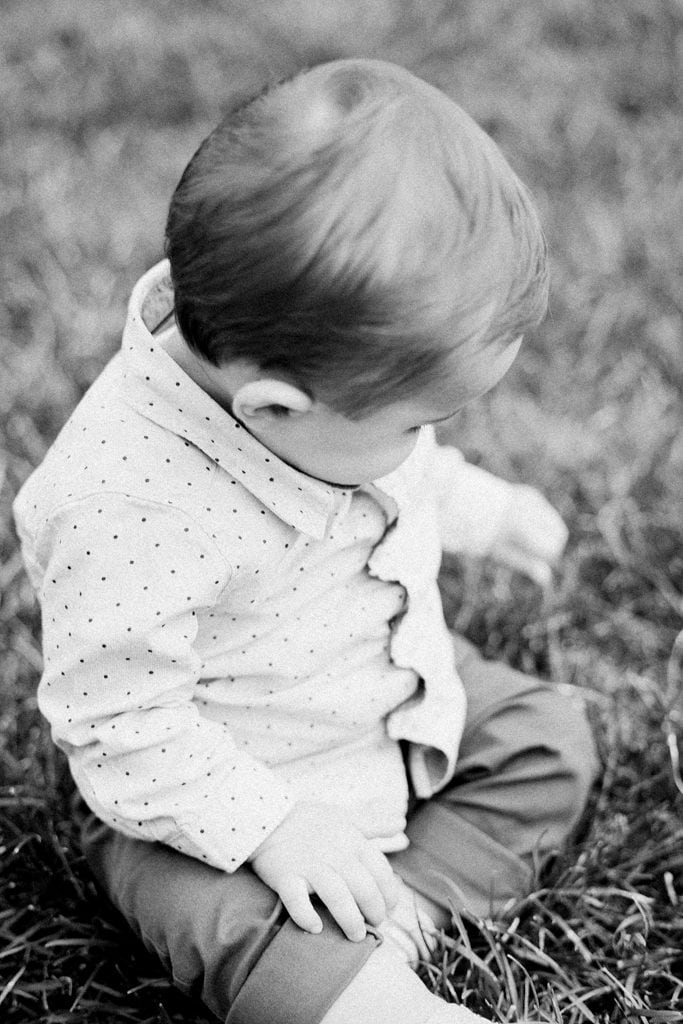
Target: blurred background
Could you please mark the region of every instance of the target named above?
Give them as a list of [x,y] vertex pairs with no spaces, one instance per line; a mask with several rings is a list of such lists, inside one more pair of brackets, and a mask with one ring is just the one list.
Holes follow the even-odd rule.
[[[680,658],[675,642],[683,623],[683,306],[681,232],[683,221],[683,8],[678,0],[245,0],[58,0],[4,0],[0,6],[0,481],[0,818],[6,831],[0,915],[16,890],[52,907],[35,873],[62,870],[71,839],[66,810],[69,786],[34,704],[40,661],[38,614],[23,573],[11,520],[11,499],[86,389],[118,347],[129,290],[142,272],[161,257],[166,208],[174,185],[194,149],[234,99],[303,66],[345,55],[379,56],[405,65],[452,96],[491,134],[536,197],[552,252],[550,315],[526,342],[511,373],[487,398],[461,413],[447,438],[495,473],[539,486],[562,512],[571,530],[567,555],[550,592],[489,564],[451,559],[444,567],[443,588],[448,618],[491,656],[587,690],[602,729],[606,761],[616,770],[622,846],[672,828],[680,780],[674,755],[681,703]],[[11,1021],[25,1021],[16,983]],[[659,825],[642,815],[656,800]]]

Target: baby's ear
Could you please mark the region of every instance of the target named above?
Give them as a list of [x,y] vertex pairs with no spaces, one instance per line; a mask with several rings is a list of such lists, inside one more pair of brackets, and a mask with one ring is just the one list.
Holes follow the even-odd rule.
[[275,378],[260,378],[241,385],[232,398],[232,412],[237,419],[247,422],[267,417],[287,415],[302,415],[308,412],[313,404],[312,398],[299,388]]

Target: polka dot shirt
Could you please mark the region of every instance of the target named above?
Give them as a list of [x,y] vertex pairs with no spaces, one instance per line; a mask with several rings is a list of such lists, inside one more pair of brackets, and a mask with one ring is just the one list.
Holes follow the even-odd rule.
[[436,585],[443,540],[451,547],[483,552],[497,530],[496,516],[509,486],[467,465],[456,451],[437,447],[430,431],[424,432],[413,454],[394,474],[355,490],[314,480],[281,462],[185,375],[144,323],[143,302],[168,271],[164,262],[146,274],[133,292],[122,348],[83,399],[41,465],[27,481],[14,507],[27,567],[42,607],[44,668],[38,700],[85,799],[100,818],[130,836],[159,841],[230,872],[243,863],[300,798],[349,806],[362,824],[387,835],[379,844],[386,851],[403,847],[409,781],[398,741],[409,743],[408,773],[419,796],[428,797],[448,781],[454,768],[466,708]]

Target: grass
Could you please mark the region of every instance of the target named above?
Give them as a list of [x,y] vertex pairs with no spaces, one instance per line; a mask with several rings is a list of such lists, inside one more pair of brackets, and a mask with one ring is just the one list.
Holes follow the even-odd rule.
[[680,768],[683,577],[681,498],[683,493],[681,217],[681,7],[675,0],[461,0],[376,0],[219,2],[68,0],[49,6],[34,0],[6,0],[0,12],[0,182],[0,358],[0,785],[0,1013],[5,1024],[158,1024],[203,1019],[200,1008],[178,996],[97,896],[79,856],[69,813],[70,782],[35,705],[40,659],[38,614],[22,570],[10,517],[11,498],[118,343],[127,296],[134,281],[160,254],[165,205],[186,159],[232,94],[306,63],[341,54],[385,55],[411,67],[459,99],[496,139],[537,196],[553,255],[552,310],[500,387],[460,417],[450,436],[475,460],[504,476],[540,485],[561,510],[571,530],[567,557],[549,593],[488,563],[448,560],[442,588],[448,619],[491,656],[586,692],[606,767],[580,838],[540,873],[535,891],[493,922],[458,917],[424,976],[435,989],[499,1022],[521,1015],[571,1024],[648,1023],[683,1020],[683,785]]

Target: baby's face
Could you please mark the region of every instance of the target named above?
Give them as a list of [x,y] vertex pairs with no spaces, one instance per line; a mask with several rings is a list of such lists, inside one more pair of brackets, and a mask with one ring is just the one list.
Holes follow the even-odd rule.
[[304,416],[292,419],[276,438],[267,441],[276,455],[307,474],[335,484],[357,485],[381,478],[396,469],[411,453],[417,442],[420,427],[448,419],[471,400],[484,394],[504,376],[517,354],[522,338],[502,348],[491,348],[471,355],[465,360],[459,357],[457,369],[414,398],[395,402],[359,420],[351,420],[321,402],[316,402]]

